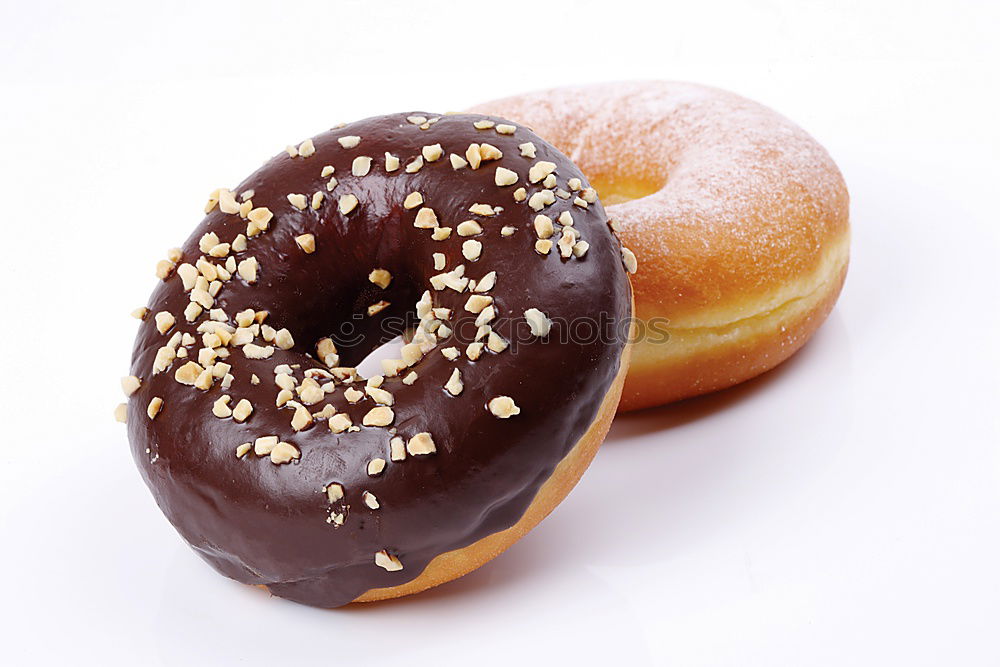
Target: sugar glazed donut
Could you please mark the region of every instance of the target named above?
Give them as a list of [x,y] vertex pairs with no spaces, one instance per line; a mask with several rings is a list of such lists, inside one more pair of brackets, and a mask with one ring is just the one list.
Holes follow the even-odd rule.
[[622,239],[639,257],[639,270],[632,280],[639,331],[620,408],[626,410],[652,406],[728,387],[771,369],[797,351],[817,329],[834,306],[846,275],[849,250],[848,193],[840,172],[826,151],[803,130],[768,108],[726,91],[683,83],[639,82],[556,89],[490,102],[474,108],[478,112],[499,114],[523,122],[564,152],[590,177]]
[[[184,245],[158,264],[159,283],[141,317],[130,374],[122,381],[129,399],[117,412],[127,423],[134,459],[160,507],[185,540],[220,573],[298,602],[326,607],[411,594],[462,575],[496,556],[545,517],[576,483],[607,432],[618,402],[627,364],[631,295],[621,246],[585,177],[563,154],[522,126],[479,115],[400,114],[363,120],[319,135],[273,158],[236,188],[213,192],[203,221]],[[383,360],[384,375],[361,379],[353,367],[376,348],[409,330],[400,358]],[[575,322],[602,314],[603,335],[572,335]]]

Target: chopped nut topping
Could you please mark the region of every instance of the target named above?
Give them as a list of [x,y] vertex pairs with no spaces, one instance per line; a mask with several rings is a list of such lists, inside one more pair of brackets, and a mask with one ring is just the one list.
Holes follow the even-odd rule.
[[170,313],[166,311],[161,311],[156,314],[154,318],[157,330],[161,334],[165,334],[174,326],[175,320],[174,316]]
[[534,219],[534,225],[538,238],[543,239],[550,238],[553,234],[554,229],[552,219],[546,215],[538,214]]
[[481,355],[483,348],[483,343],[479,342],[474,342],[469,344],[466,350],[466,355],[469,359],[474,361],[479,359]]
[[528,323],[532,334],[539,337],[547,336],[550,331],[551,325],[551,320],[541,311],[536,308],[530,308],[524,311],[524,316]]
[[408,442],[406,446],[407,453],[411,455],[424,455],[431,454],[436,452],[436,446],[430,433],[422,432],[413,436]]
[[402,570],[403,566],[401,562],[396,556],[388,554],[388,552],[384,550],[375,553],[374,558],[375,564],[389,572],[393,572]]
[[627,272],[631,274],[635,274],[637,270],[637,262],[636,257],[632,251],[626,247],[622,246],[621,250],[622,260]]
[[239,262],[237,272],[246,282],[251,283],[256,282],[259,265],[255,257],[249,257]]
[[482,119],[473,122],[473,126],[477,129],[481,130],[493,128],[496,122],[489,120]]
[[241,348],[246,358],[251,359],[267,359],[271,357],[274,351],[273,346],[261,346],[252,343],[248,343]]
[[295,237],[296,244],[307,254],[312,254],[316,248],[314,235],[306,233]]
[[414,223],[414,226],[418,228],[427,229],[438,227],[438,219],[434,210],[427,207],[423,207],[418,210]]
[[483,229],[479,223],[473,220],[462,221],[457,227],[456,230],[459,236],[467,237],[482,233]]
[[291,205],[300,210],[304,210],[308,205],[308,200],[304,194],[299,194],[293,193],[287,195],[287,199]]
[[321,172],[321,178],[327,178],[335,173],[335,168],[331,165],[325,165]]
[[233,412],[229,405],[231,398],[227,393],[221,396],[214,402],[212,411],[215,416],[221,419],[231,417]]
[[518,415],[520,411],[519,407],[515,404],[514,400],[508,396],[499,396],[490,400],[488,404],[488,408],[490,412],[499,418],[507,418]]
[[377,403],[386,406],[392,406],[394,402],[393,395],[389,392],[376,386],[365,386],[365,392]]
[[597,191],[591,187],[582,189],[581,196],[587,203],[595,203],[597,200]]
[[387,407],[380,406],[371,409],[363,418],[363,425],[368,426],[387,426],[392,423],[394,416],[393,410]]
[[527,142],[519,145],[520,155],[525,157],[534,158],[536,157],[536,148],[532,142]]
[[155,273],[158,278],[162,280],[168,280],[174,269],[174,264],[168,260],[160,260],[156,266]]
[[127,405],[124,403],[119,403],[115,408],[114,413],[114,417],[117,422],[123,423],[127,423]]
[[361,138],[358,136],[349,135],[338,138],[338,142],[343,148],[348,149],[356,147],[360,142]]
[[383,289],[386,289],[389,285],[392,279],[391,273],[384,269],[378,268],[371,271],[368,277],[369,281]]
[[387,172],[390,172],[398,170],[400,166],[400,162],[399,158],[385,151],[385,167]]
[[140,307],[131,311],[130,315],[134,318],[140,320],[145,320],[149,312],[149,309],[145,307]]
[[346,215],[353,211],[357,207],[359,202],[357,197],[352,194],[341,195],[339,199],[339,209],[342,214]]
[[406,166],[404,170],[407,173],[415,173],[419,171],[423,166],[423,156],[417,156],[414,160],[410,161]]
[[474,313],[479,313],[493,302],[493,298],[492,297],[480,294],[475,294],[469,297],[464,307],[466,311]]
[[567,258],[571,256],[573,251],[573,247],[576,242],[576,235],[572,227],[564,227],[558,243],[561,257]]
[[352,165],[352,175],[356,177],[362,177],[367,175],[370,171],[372,162],[372,158],[367,156],[359,156],[354,158]]
[[415,382],[418,377],[418,373],[412,371],[406,375],[402,380],[403,384],[407,385],[411,385]]
[[524,187],[520,187],[515,190],[513,194],[515,201],[520,202],[524,201],[527,197],[527,192]]
[[539,161],[533,164],[529,170],[528,178],[530,183],[536,183],[544,179],[549,175],[553,173],[556,168],[556,164],[548,161]]
[[128,397],[135,393],[141,387],[141,382],[139,378],[133,375],[129,375],[121,378],[121,387],[126,397]]
[[482,243],[477,240],[471,239],[463,242],[462,249],[462,253],[465,258],[471,261],[475,261],[481,256],[482,250]]
[[445,388],[451,395],[456,396],[462,392],[464,386],[461,380],[461,375],[460,370],[456,368],[453,371],[448,381],[445,385]]
[[408,194],[404,200],[403,207],[408,210],[421,205],[424,201],[422,194],[417,191],[415,191]]
[[501,230],[501,235],[505,237],[512,236],[516,232],[516,228],[512,226],[504,226]]
[[306,428],[313,423],[313,418],[310,412],[303,405],[296,405],[291,422],[292,429],[297,432]]
[[467,166],[469,162],[460,156],[454,153],[450,153],[449,157],[451,164],[454,170],[458,170],[463,168]]
[[390,457],[392,461],[399,461],[404,460],[406,456],[406,452],[404,440],[400,437],[396,436],[390,440]]
[[579,197],[576,197],[573,202],[574,205],[584,208],[588,208],[588,203],[583,199]]
[[279,441],[277,436],[272,435],[270,436],[262,436],[255,439],[253,447],[254,449],[254,453],[258,456],[268,456],[278,444]]
[[555,188],[557,184],[557,180],[554,174],[550,174],[544,178],[543,182],[543,186],[550,189]]
[[386,308],[392,304],[388,301],[384,300],[381,300],[367,307],[367,312],[368,316],[373,316],[384,310]]
[[233,410],[232,416],[234,420],[240,423],[244,422],[253,412],[253,407],[249,400],[244,398],[239,401]]
[[535,243],[535,251],[542,255],[547,255],[551,251],[553,244],[551,240],[547,239],[538,239]]
[[470,167],[474,170],[478,169],[482,161],[479,144],[473,143],[469,145],[466,151],[465,157]]
[[444,253],[436,252],[432,254],[435,270],[440,271],[444,269],[446,265],[446,257]]
[[581,179],[575,177],[568,180],[567,184],[571,191],[579,191],[582,187],[582,183]]
[[318,191],[314,192],[311,198],[311,207],[313,210],[317,210],[320,208],[325,197],[324,193]]
[[449,347],[441,349],[441,354],[450,361],[454,361],[458,357],[460,353],[456,347]]
[[513,125],[507,124],[497,124],[495,130],[496,128],[497,133],[504,135],[510,135],[514,134],[517,128]]
[[236,457],[241,458],[247,454],[253,447],[252,443],[246,442],[248,443],[243,443],[236,448]]
[[162,398],[158,397],[153,397],[150,401],[147,407],[147,414],[150,419],[154,419],[158,415],[162,408],[164,402]]
[[479,147],[479,153],[482,161],[491,160],[498,160],[502,158],[503,154],[498,148],[487,143],[482,143]]
[[421,150],[423,158],[429,162],[437,161],[443,154],[443,150],[441,144],[436,144],[423,146]]
[[589,249],[590,245],[585,241],[579,241],[573,245],[573,255],[578,258],[582,258],[586,254]]
[[376,476],[382,473],[386,466],[386,461],[382,458],[374,458],[367,463],[367,473],[371,476]]
[[491,331],[488,335],[487,347],[493,352],[498,353],[503,352],[508,346],[508,342],[503,337],[496,333]]
[[519,177],[517,173],[509,169],[502,167],[498,167],[495,173],[495,184],[500,187],[510,186],[516,183]]
[[528,200],[528,204],[533,210],[538,211],[546,206],[555,203],[555,196],[551,190],[541,190],[532,194]]
[[363,502],[371,509],[375,510],[380,508],[380,505],[375,495],[368,491],[364,491],[362,495]]
[[294,340],[290,332],[285,327],[276,332],[274,341],[281,349],[286,350],[291,349],[294,345]]
[[334,503],[344,498],[344,490],[342,485],[338,483],[329,483],[324,489],[330,503]]
[[450,237],[452,229],[449,227],[437,227],[432,231],[431,238],[436,241],[441,241],[445,240]]
[[300,457],[300,451],[293,445],[283,441],[276,444],[270,453],[270,459],[273,464],[277,465],[290,463],[293,460],[298,460]]
[[194,385],[199,376],[204,370],[197,362],[189,361],[178,368],[175,372],[174,376],[176,381],[182,384],[189,385]]
[[328,423],[329,429],[335,434],[344,432],[353,425],[350,416],[345,413],[339,413],[329,418]]
[[496,271],[491,271],[486,274],[477,282],[473,291],[479,293],[484,293],[490,291],[495,286],[496,280]]

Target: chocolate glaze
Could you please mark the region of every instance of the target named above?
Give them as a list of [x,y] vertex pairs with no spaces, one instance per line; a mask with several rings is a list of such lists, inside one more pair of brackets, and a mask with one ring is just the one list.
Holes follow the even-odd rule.
[[[266,585],[275,595],[328,608],[348,603],[370,589],[400,585],[417,577],[434,557],[515,525],[553,470],[589,427],[619,368],[630,310],[630,287],[621,264],[619,247],[599,201],[584,209],[560,198],[540,212],[554,218],[569,209],[590,250],[580,259],[535,253],[534,210],[513,198],[514,189],[524,186],[530,194],[543,188],[526,180],[529,167],[540,159],[555,162],[559,188],[574,177],[587,180],[568,158],[523,126],[510,136],[472,127],[480,115],[449,115],[423,130],[397,114],[363,120],[313,137],[317,153],[307,158],[278,154],[233,190],[238,194],[252,188],[254,207],[267,206],[275,214],[267,232],[251,239],[237,260],[254,255],[260,262],[259,281],[251,285],[235,274],[217,295],[215,305],[232,317],[245,308],[269,311],[268,325],[292,331],[296,345],[265,360],[249,360],[235,347],[228,359],[235,379],[227,391],[217,382],[207,392],[177,383],[173,373],[186,359],[177,359],[166,372],[152,373],[154,355],[175,331],[192,332],[200,341],[190,346],[187,360],[196,360],[202,336],[194,330],[208,315],[188,324],[182,313],[189,299],[176,273],[155,288],[136,339],[131,372],[143,381],[128,403],[128,428],[134,459],[161,509],[187,542],[218,571],[242,583]],[[337,343],[343,366],[355,365],[378,346],[402,332],[403,324],[385,325],[412,310],[434,271],[431,253],[445,252],[448,270],[463,262],[472,279],[496,269],[494,330],[512,342],[509,349],[470,361],[465,355],[476,315],[462,309],[470,293],[431,290],[435,307],[451,307],[454,333],[413,367],[420,377],[411,387],[390,376],[382,386],[395,396],[393,428],[405,439],[424,430],[432,434],[437,453],[390,461],[388,428],[362,427],[360,431],[333,435],[323,418],[297,434],[290,425],[292,410],[275,408],[274,366],[298,363],[304,369],[325,367],[311,356],[318,338],[331,334]],[[412,224],[418,209],[405,210],[401,203],[411,191],[420,191],[444,227],[474,218],[483,225],[481,259],[469,262],[461,256],[462,236],[436,241]],[[196,263],[201,235],[213,231],[226,243],[247,230],[245,220],[214,207],[182,247],[182,262]],[[272,434],[300,449],[301,459],[281,466],[251,453],[237,459],[236,446]],[[447,154],[464,155],[469,144],[486,142],[503,150],[503,159],[454,171]],[[243,424],[213,416],[212,403],[224,393],[253,402],[254,414]],[[348,405],[341,385],[311,412],[331,403],[358,424],[375,403],[369,398]],[[538,307],[555,321],[547,338],[529,337],[523,311]],[[337,506],[348,514],[342,527],[326,522],[332,508],[323,488],[330,482],[342,483],[346,496]],[[570,324],[581,317],[602,318],[609,335],[568,337]],[[410,175],[402,168],[426,146],[438,143],[444,148],[444,156]],[[486,410],[487,400],[500,394],[513,397],[522,412],[501,420]],[[320,191],[327,195],[319,210],[293,208],[285,195]],[[401,559],[403,570],[390,572],[374,565],[374,553],[384,549]],[[456,398],[442,388],[455,367],[461,369],[465,390]],[[498,188],[493,177],[498,165],[518,172],[517,185]],[[394,276],[388,289],[380,289],[366,278],[373,268],[385,268]],[[353,178],[351,160],[361,155],[374,157],[370,174]],[[171,311],[177,322],[167,334],[158,333],[152,314]],[[361,204],[347,216],[338,212],[337,196],[353,192]],[[485,218],[467,212],[474,202],[504,207],[498,216]],[[302,253],[293,238],[306,232],[316,235],[315,253]],[[388,461],[380,476],[368,476],[365,465],[376,455]],[[339,186],[327,193],[322,166],[333,165]],[[145,407],[155,395],[165,400],[160,414],[150,420]],[[345,150],[336,140],[349,134],[362,137],[359,146]],[[400,157],[403,167],[387,174],[384,152]],[[371,318],[366,307],[383,298],[393,305]],[[438,350],[455,344],[463,355],[449,362]],[[381,509],[370,510],[361,499],[365,490],[376,495]],[[521,156],[518,145],[531,141],[537,150],[535,159]],[[353,338],[343,331],[345,321],[356,325]],[[511,237],[500,236],[504,225],[517,228]]]

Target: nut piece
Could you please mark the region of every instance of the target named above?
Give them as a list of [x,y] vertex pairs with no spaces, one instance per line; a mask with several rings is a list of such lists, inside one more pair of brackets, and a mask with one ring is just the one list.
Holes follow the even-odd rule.
[[254,442],[254,453],[259,456],[265,456],[270,454],[270,453],[278,443],[278,436],[259,436]]
[[510,186],[516,183],[518,179],[518,174],[512,170],[502,167],[498,167],[495,173],[495,184],[500,187]]
[[395,556],[388,554],[387,550],[383,550],[375,553],[374,558],[375,564],[389,572],[393,572],[402,570],[403,566],[400,560]]
[[137,376],[132,375],[121,378],[121,387],[126,397],[128,397],[135,393],[141,387],[141,381]]
[[414,208],[423,204],[424,200],[422,195],[419,191],[415,191],[408,194],[404,200],[403,204],[404,208],[408,210]]
[[531,308],[524,311],[524,316],[528,323],[532,334],[539,337],[543,337],[549,334],[551,326],[551,320],[541,311],[536,308]]
[[520,410],[512,398],[505,396],[499,396],[490,400],[488,404],[488,408],[490,412],[499,418],[508,418],[519,414]]
[[453,371],[448,381],[445,385],[445,389],[453,396],[457,396],[462,393],[464,386],[461,379],[461,374],[460,370],[456,368]]
[[430,433],[426,432],[422,432],[411,437],[406,446],[406,451],[411,455],[424,455],[431,454],[436,452],[436,447],[434,442]]
[[341,195],[339,199],[339,209],[342,214],[346,215],[353,211],[357,206],[359,202],[356,196],[352,194]]
[[368,426],[374,426],[381,427],[390,425],[394,418],[394,414],[391,408],[382,406],[371,409],[363,418],[363,425]]
[[471,261],[478,260],[482,252],[482,244],[479,240],[471,239],[463,242],[462,249],[462,253],[465,258]]
[[150,401],[147,407],[147,414],[150,419],[155,419],[155,418],[161,410],[164,403],[162,397],[153,397]]
[[324,488],[330,503],[334,503],[344,498],[344,490],[342,485],[338,483],[330,483]]
[[436,144],[423,146],[421,150],[423,158],[429,162],[433,162],[439,159],[443,154],[443,150],[441,144]]
[[427,207],[423,207],[418,210],[414,223],[415,228],[430,229],[438,227],[438,219],[434,210]]
[[345,413],[339,413],[329,418],[328,423],[329,429],[334,433],[341,433],[345,431],[353,425],[351,418]]
[[170,312],[162,311],[156,314],[154,318],[157,330],[162,334],[164,334],[172,328],[175,322],[174,316]]
[[117,422],[123,423],[127,423],[127,405],[124,403],[119,403],[115,408],[114,413],[114,417]]
[[631,250],[623,246],[621,252],[623,264],[629,274],[635,274],[637,270],[637,262],[636,257]]
[[295,237],[296,244],[307,254],[312,254],[316,248],[314,235],[307,233]]
[[380,505],[376,496],[368,491],[364,491],[362,495],[363,502],[371,509],[375,510],[380,508]]
[[245,421],[250,416],[253,411],[253,407],[249,400],[245,398],[239,401],[233,410],[232,417],[236,422],[241,423]]
[[371,476],[376,476],[382,473],[386,466],[386,461],[382,458],[372,458],[367,465],[367,473]]
[[361,138],[359,136],[349,135],[338,138],[338,142],[343,148],[347,149],[356,147],[360,142]]
[[270,456],[271,462],[276,465],[285,464],[300,458],[300,451],[293,445],[283,441],[277,443],[271,451]]
[[368,277],[369,281],[383,289],[386,289],[389,285],[392,279],[391,273],[387,270],[378,268],[371,271]]
[[352,175],[356,177],[362,177],[367,175],[370,171],[372,162],[372,158],[367,156],[357,156],[352,163]]

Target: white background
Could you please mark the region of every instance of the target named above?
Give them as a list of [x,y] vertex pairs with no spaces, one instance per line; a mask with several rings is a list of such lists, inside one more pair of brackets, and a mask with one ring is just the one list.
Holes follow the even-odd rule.
[[[51,3],[4,0],[0,16],[0,322],[0,419],[0,664],[267,664],[356,665],[391,659],[395,664],[992,665],[1000,664],[1000,377],[997,264],[1000,259],[997,4],[992,2],[582,2],[441,3],[429,0],[307,3]],[[715,84],[763,101],[800,123],[826,146],[844,171],[852,196],[853,249],[849,279],[836,311],[809,346],[777,372],[726,393],[621,418],[578,488],[548,520],[504,556],[462,580],[404,601],[330,611],[299,607],[217,576],[184,545],[161,516],[131,463],[124,430],[112,420],[136,325],[127,315],[154,287],[153,264],[195,227],[207,192],[238,181],[274,152],[343,120],[401,110],[447,111],[535,87],[626,78],[683,79]],[[625,517],[612,509],[625,497],[632,509]]]

